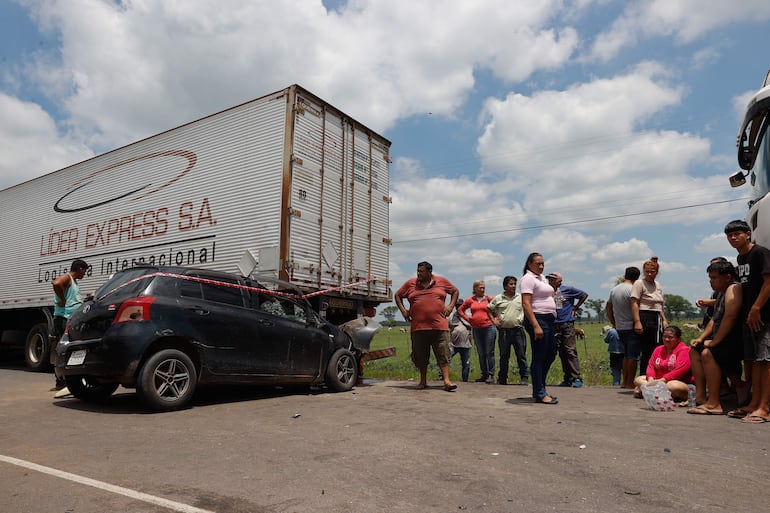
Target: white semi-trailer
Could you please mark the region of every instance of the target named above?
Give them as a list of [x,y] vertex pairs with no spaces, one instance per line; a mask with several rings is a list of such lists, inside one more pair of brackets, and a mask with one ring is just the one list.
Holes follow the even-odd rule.
[[292,86],[1,191],[0,194],[0,343],[24,345],[28,367],[41,370],[48,367],[49,334],[52,330],[53,281],[78,257],[90,265],[80,290],[93,291],[114,272],[139,264],[182,265],[273,277],[289,282],[307,294],[324,291],[309,300],[328,321],[338,324],[365,315],[373,316],[375,306],[392,298],[388,269],[389,251],[389,141],[297,85]]

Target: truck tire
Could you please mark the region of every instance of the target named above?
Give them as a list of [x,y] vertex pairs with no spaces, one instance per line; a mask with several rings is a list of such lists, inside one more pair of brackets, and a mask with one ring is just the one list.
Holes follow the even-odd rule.
[[191,401],[197,385],[197,371],[191,359],[184,352],[174,349],[164,349],[150,356],[140,369],[137,381],[137,393],[140,401],[152,410],[161,411],[172,411],[184,408]]
[[104,401],[112,395],[118,387],[119,383],[101,383],[88,377],[82,376],[69,376],[65,378],[66,385],[72,395],[77,398],[86,402],[97,402]]
[[37,372],[46,372],[51,370],[52,366],[50,362],[50,351],[51,347],[49,339],[48,325],[45,323],[40,323],[33,326],[27,336],[25,347],[25,359],[28,369]]
[[351,390],[356,383],[358,378],[358,363],[352,352],[347,349],[341,348],[334,352],[331,357],[327,366],[326,379],[326,385],[332,390],[336,392],[342,392]]

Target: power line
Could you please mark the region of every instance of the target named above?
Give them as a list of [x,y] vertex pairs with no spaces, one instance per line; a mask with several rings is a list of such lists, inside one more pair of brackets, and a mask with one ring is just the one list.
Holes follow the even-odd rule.
[[[463,223],[466,229],[473,225],[495,223],[502,219],[514,220],[520,218],[525,219],[529,217],[544,217],[561,213],[568,212],[575,216],[584,211],[594,212],[598,207],[586,205],[580,209],[570,205],[558,208],[526,212],[508,213],[504,215],[463,218]],[[713,198],[713,187],[703,187],[701,188],[669,191],[656,194],[654,198],[644,199],[633,199],[634,203],[639,207],[653,208],[668,198],[679,198],[684,192],[694,201],[701,192],[707,191]],[[404,225],[390,235],[395,239],[409,237],[424,233],[428,226],[411,223],[408,227]],[[606,209],[615,206],[627,206],[631,199],[619,197],[602,202],[602,208]]]
[[515,228],[451,235],[435,237],[422,237],[418,239],[402,240],[393,241],[393,244],[403,244],[415,242],[420,242],[436,240],[443,240],[501,233],[516,232],[570,225],[610,220],[621,218],[644,215],[688,209],[700,207],[748,200],[750,198],[738,198],[734,199],[703,203],[660,209],[624,214],[570,221]]

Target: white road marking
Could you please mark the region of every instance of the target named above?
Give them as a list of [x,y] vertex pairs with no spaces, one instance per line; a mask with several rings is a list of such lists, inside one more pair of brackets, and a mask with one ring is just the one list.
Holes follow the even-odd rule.
[[216,513],[212,511],[201,509],[196,507],[162,498],[89,478],[22,460],[4,455],[0,455],[0,461],[43,473],[117,494],[163,507],[182,513]]

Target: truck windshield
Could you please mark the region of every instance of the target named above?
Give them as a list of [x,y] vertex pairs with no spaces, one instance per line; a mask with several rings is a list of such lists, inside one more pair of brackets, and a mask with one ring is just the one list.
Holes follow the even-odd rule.
[[750,171],[750,181],[752,188],[751,200],[755,201],[765,196],[770,190],[770,133],[767,126],[770,122],[770,88],[766,87],[757,94],[750,104],[739,136],[738,153],[738,162],[741,168]]
[[770,131],[764,130],[764,134],[759,141],[756,150],[756,157],[751,171],[752,195],[752,199],[757,199],[762,197],[770,191]]

